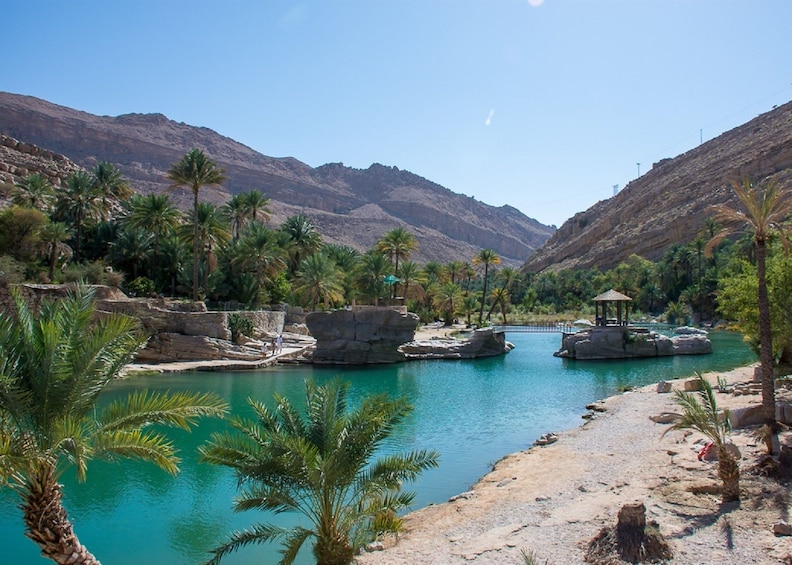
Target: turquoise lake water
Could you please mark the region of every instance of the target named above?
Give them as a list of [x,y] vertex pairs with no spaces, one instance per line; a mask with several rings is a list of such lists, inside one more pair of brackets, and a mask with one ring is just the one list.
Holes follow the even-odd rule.
[[[248,414],[246,400],[249,396],[270,403],[274,391],[301,403],[306,377],[322,382],[339,376],[351,382],[352,402],[369,393],[384,392],[393,397],[406,395],[415,407],[412,415],[394,436],[385,450],[436,449],[441,453],[440,467],[426,473],[408,489],[416,491],[415,508],[446,501],[449,497],[469,489],[501,456],[530,447],[540,434],[580,426],[586,404],[618,392],[623,387],[691,375],[696,371],[723,371],[756,361],[738,333],[712,332],[713,355],[613,361],[576,361],[552,357],[560,344],[561,334],[506,334],[516,348],[505,356],[471,361],[418,361],[391,366],[341,369],[290,366],[247,373],[188,373],[137,378],[117,383],[106,395],[106,401],[137,388],[214,391],[229,401],[235,412]],[[236,481],[227,469],[198,463],[196,449],[214,431],[227,427],[221,421],[205,420],[192,433],[174,432],[183,460],[180,474],[174,478],[145,463],[91,463],[86,484],[75,483],[73,469],[64,475],[65,504],[81,541],[106,565],[203,563],[208,557],[207,550],[225,539],[230,532],[271,518],[258,512],[232,513],[231,504],[236,492]],[[0,539],[4,541],[3,564],[45,563],[34,543],[26,538],[16,495],[6,491],[0,493]],[[222,561],[231,564],[276,563],[280,556],[275,545],[250,546]],[[294,517],[283,515],[274,518],[282,524],[293,523]],[[298,563],[312,563],[310,552],[303,552]]]

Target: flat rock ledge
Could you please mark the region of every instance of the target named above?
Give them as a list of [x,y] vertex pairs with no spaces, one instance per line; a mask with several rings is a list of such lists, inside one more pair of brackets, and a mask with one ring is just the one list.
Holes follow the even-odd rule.
[[407,360],[440,359],[469,359],[498,356],[510,352],[515,346],[506,340],[504,332],[496,332],[490,328],[476,329],[469,338],[441,337],[424,340],[411,341],[400,346],[399,350]]

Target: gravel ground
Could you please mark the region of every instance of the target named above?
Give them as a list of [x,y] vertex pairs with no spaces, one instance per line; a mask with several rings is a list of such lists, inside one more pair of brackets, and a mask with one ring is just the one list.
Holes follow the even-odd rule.
[[[398,540],[383,539],[384,550],[361,554],[357,561],[362,564],[524,564],[522,552],[533,552],[536,564],[569,565],[585,563],[587,546],[603,527],[614,527],[619,509],[626,503],[641,501],[647,507],[647,520],[655,520],[673,552],[672,563],[680,565],[727,565],[792,563],[792,537],[775,537],[771,525],[781,520],[790,521],[788,487],[749,471],[762,451],[748,429],[731,434],[742,454],[742,503],[721,506],[715,462],[698,462],[695,448],[702,435],[688,432],[672,432],[662,436],[668,425],[656,423],[648,417],[677,410],[671,394],[659,394],[653,385],[601,401],[601,411],[579,428],[558,434],[558,442],[506,456],[468,492],[447,503],[418,510],[405,517],[405,531]],[[760,402],[759,396],[730,396],[718,394],[719,406],[734,407]],[[751,381],[752,366],[725,374],[729,383]],[[781,440],[792,444],[792,435],[786,434]],[[713,383],[717,375],[707,375]]]

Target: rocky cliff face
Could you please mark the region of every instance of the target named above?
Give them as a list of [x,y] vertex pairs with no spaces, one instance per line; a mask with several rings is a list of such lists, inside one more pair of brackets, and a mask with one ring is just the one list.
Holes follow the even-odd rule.
[[[328,242],[349,245],[360,250],[368,249],[389,229],[402,225],[414,233],[421,246],[413,258],[418,261],[470,260],[482,248],[494,249],[507,264],[520,265],[553,234],[554,228],[543,225],[509,206],[493,207],[452,191],[407,171],[376,164],[366,169],[354,169],[336,163],[314,168],[293,158],[271,158],[209,129],[175,122],[160,114],[128,114],[116,117],[98,116],[60,106],[32,97],[0,92],[0,133],[64,156],[80,166],[90,168],[100,161],[114,162],[130,179],[134,189],[142,193],[161,192],[167,189],[166,171],[191,148],[200,147],[227,172],[228,180],[222,190],[204,190],[203,199],[222,205],[232,194],[258,189],[271,199],[272,221],[276,225],[290,215],[300,213],[309,216]],[[177,203],[186,208],[191,204],[190,196],[184,191],[173,195]],[[0,153],[0,171],[11,158]],[[29,168],[17,162],[14,167]]]
[[675,158],[662,160],[643,176],[630,183],[617,195],[577,214],[565,223],[542,248],[527,261],[523,270],[536,273],[548,268],[556,269],[598,267],[605,269],[613,267],[634,253],[651,260],[657,260],[671,244],[691,242],[705,226],[712,204],[737,203],[729,183],[747,174],[754,179],[776,174],[781,182],[792,182],[792,101],[725,133]]

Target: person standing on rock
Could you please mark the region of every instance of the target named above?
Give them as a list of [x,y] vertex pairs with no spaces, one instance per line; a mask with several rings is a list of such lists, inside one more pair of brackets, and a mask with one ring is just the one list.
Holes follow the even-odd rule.
[[276,340],[273,338],[271,341],[271,345],[272,355],[275,356],[277,352]]
[[283,339],[281,334],[279,334],[276,341],[277,351],[278,354],[282,353],[283,345]]

